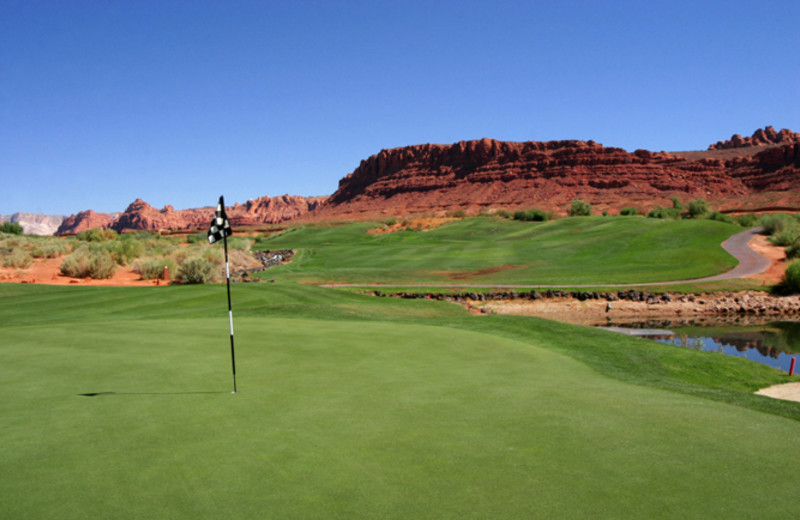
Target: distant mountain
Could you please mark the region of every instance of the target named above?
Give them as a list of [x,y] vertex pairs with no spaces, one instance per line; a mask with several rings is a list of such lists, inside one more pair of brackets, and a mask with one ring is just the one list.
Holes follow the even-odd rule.
[[59,227],[65,216],[60,216],[17,212],[11,215],[0,215],[0,222],[13,222],[18,223],[22,226],[24,234],[46,236],[53,235]]
[[[57,231],[58,235],[74,234],[92,228],[110,228],[120,232],[127,232],[139,230],[202,230],[208,226],[215,208],[211,207],[177,210],[168,205],[159,210],[140,199],[136,199],[122,213],[116,214],[95,213],[91,209],[66,218]],[[327,197],[306,197],[284,195],[277,197],[263,197],[225,208],[232,225],[241,226],[280,223],[305,215],[315,210]]]

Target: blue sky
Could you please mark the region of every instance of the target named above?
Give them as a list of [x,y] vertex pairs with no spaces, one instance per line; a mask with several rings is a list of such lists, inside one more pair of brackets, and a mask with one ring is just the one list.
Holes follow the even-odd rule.
[[448,143],[485,137],[511,141],[585,139],[627,149],[676,150],[701,149],[736,132],[745,135],[767,125],[800,131],[800,3],[796,1],[506,1],[218,1],[2,1],[0,9],[0,215],[18,211],[68,215],[85,209],[121,211],[137,197],[159,208],[170,203],[178,209],[213,205],[221,193],[230,204],[265,195],[328,195],[364,159],[382,149],[422,143]]

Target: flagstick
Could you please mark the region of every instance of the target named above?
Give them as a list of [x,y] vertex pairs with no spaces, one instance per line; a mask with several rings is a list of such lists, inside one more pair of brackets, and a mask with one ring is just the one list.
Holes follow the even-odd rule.
[[237,393],[236,374],[234,340],[234,335],[232,315],[232,310],[230,288],[230,277],[227,242],[227,235],[224,233],[223,238],[225,259],[226,273],[227,292],[229,316],[230,334],[231,354],[234,390],[233,393]]

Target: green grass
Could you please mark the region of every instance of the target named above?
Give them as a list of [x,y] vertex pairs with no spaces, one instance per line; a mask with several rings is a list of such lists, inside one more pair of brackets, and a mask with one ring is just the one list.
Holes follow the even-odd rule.
[[699,278],[723,272],[735,266],[736,261],[720,247],[721,242],[742,229],[732,225],[706,220],[669,221],[639,218],[613,219],[598,217],[577,217],[543,223],[521,222],[490,218],[471,218],[450,223],[428,232],[410,231],[374,236],[367,233],[376,223],[359,223],[337,226],[295,228],[258,242],[254,247],[274,249],[289,248],[297,249],[298,253],[290,264],[270,269],[261,276],[266,278],[310,282],[364,283],[398,284],[403,283],[432,283],[562,285],[641,283]]
[[797,514],[797,483],[800,478],[800,405],[751,395],[756,388],[790,380],[786,375],[756,363],[533,318],[506,316],[470,316],[458,306],[439,302],[380,298],[279,282],[272,284],[233,285],[239,394],[232,396],[225,286],[124,288],[0,285],[0,468],[0,518],[25,518],[794,518]]

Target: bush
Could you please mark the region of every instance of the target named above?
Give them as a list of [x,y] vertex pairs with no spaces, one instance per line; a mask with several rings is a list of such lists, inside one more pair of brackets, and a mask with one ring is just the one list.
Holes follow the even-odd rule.
[[769,241],[774,244],[780,246],[787,246],[791,245],[800,239],[800,228],[787,228],[777,231],[769,237]]
[[7,252],[4,252],[0,257],[0,264],[4,267],[19,268],[23,269],[29,267],[33,263],[33,259],[29,253],[23,249],[14,248]]
[[67,249],[61,243],[53,242],[46,242],[37,246],[30,254],[35,258],[48,258],[46,259],[56,258],[67,253]]
[[740,226],[749,228],[755,226],[758,220],[758,216],[751,214],[738,215],[740,216],[735,217],[736,223],[738,223]]
[[111,246],[110,251],[118,265],[127,265],[144,253],[145,247],[143,243],[135,238],[126,236],[125,238],[117,241]]
[[177,273],[178,278],[182,284],[202,284],[210,282],[213,276],[214,265],[203,257],[193,257],[185,260],[180,266]]
[[678,211],[685,209],[685,205],[681,204],[679,198],[676,196],[670,197],[671,202],[672,201],[673,205],[673,209],[680,210]]
[[117,232],[111,229],[97,228],[93,228],[79,233],[76,236],[79,240],[89,242],[102,242],[116,239],[118,235]]
[[532,209],[527,211],[522,210],[514,212],[513,217],[514,220],[523,221],[547,221],[549,217],[547,213],[541,210],[537,209]]
[[795,259],[800,258],[800,239],[792,244],[785,248],[786,257],[790,259]]
[[109,252],[100,250],[90,250],[83,248],[72,253],[63,260],[60,266],[61,271],[64,275],[75,278],[84,278],[89,277],[95,279],[107,279],[113,277],[116,267],[116,263],[112,256]]
[[568,212],[569,216],[590,216],[592,213],[592,205],[586,202],[577,199],[572,201],[571,206]]
[[710,220],[718,221],[730,224],[736,224],[733,218],[725,214],[721,213],[717,211],[710,213],[707,218]]
[[0,232],[16,235],[22,235],[24,231],[22,227],[19,223],[15,222],[4,222],[0,224]]
[[664,219],[679,220],[681,216],[680,210],[676,208],[668,208],[658,207],[649,211],[647,215],[648,218],[655,218]]
[[638,215],[638,209],[634,207],[625,207],[620,210],[620,215],[623,216],[634,216]]
[[778,213],[779,214],[774,214],[762,216],[759,220],[759,225],[764,228],[765,234],[772,235],[776,233],[792,227],[795,225],[795,221],[789,215]]
[[800,261],[795,261],[788,266],[784,275],[782,286],[790,292],[795,293],[800,292]]
[[708,213],[709,210],[707,202],[703,199],[700,198],[689,202],[688,209],[688,216],[691,218],[697,218]]
[[153,279],[162,279],[164,270],[166,266],[169,270],[171,278],[176,272],[176,265],[173,260],[165,258],[150,258],[152,259],[136,260],[134,263],[133,268],[133,272],[140,274],[141,278],[146,280]]

